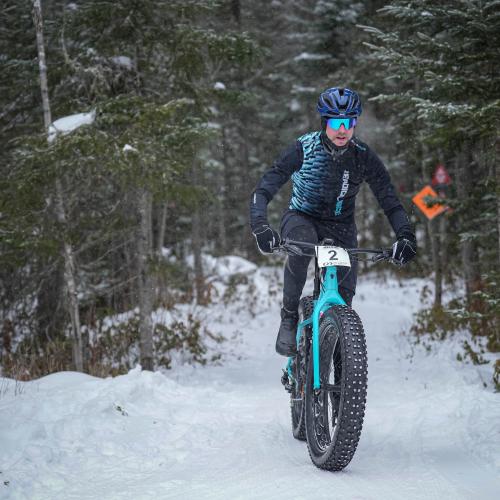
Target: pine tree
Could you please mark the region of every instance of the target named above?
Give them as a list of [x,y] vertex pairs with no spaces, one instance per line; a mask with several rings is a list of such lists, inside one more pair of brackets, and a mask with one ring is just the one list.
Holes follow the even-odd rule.
[[[32,182],[41,179],[34,199],[27,206],[17,205],[4,213],[12,216],[8,222],[12,237],[5,243],[6,253],[33,251],[35,245],[53,248],[64,234],[75,248],[79,263],[78,290],[83,302],[83,316],[103,300],[108,303],[111,294],[116,308],[140,306],[141,360],[145,368],[153,368],[151,311],[156,299],[152,277],[157,264],[157,232],[154,226],[154,203],[164,205],[172,194],[181,202],[178,191],[188,194],[186,204],[192,199],[189,189],[177,190],[174,185],[190,181],[188,173],[212,132],[206,125],[208,115],[206,96],[214,92],[209,70],[213,67],[236,64],[252,52],[252,44],[245,36],[213,29],[211,18],[215,3],[201,0],[187,5],[183,2],[123,2],[52,2],[46,14],[49,84],[54,118],[82,111],[95,111],[96,119],[92,126],[80,129],[49,144],[29,134],[20,137],[9,161],[12,170],[4,195],[15,185],[21,192],[31,187]],[[62,175],[66,176],[62,188],[70,231],[62,231],[56,220],[45,217],[46,210],[34,213],[33,208],[43,206],[54,194],[52,180]],[[48,259],[39,258],[42,271],[57,261],[56,253],[50,250]],[[16,228],[15,218],[26,223]],[[26,268],[21,272],[37,278]],[[48,279],[48,285],[54,287],[54,279]],[[22,241],[25,234],[32,234],[28,240]],[[33,288],[38,286],[35,278]]]
[[[413,178],[428,182],[438,159],[445,162],[455,184],[447,202],[455,209],[450,218],[448,253],[460,252],[461,262],[451,259],[445,259],[460,269],[466,285],[467,309],[475,314],[491,316],[492,311],[480,297],[490,288],[488,283],[495,279],[494,263],[498,262],[500,251],[498,240],[498,216],[496,159],[497,151],[497,133],[500,117],[499,73],[494,69],[500,60],[498,20],[500,16],[499,3],[493,2],[447,0],[438,4],[428,1],[395,1],[380,10],[382,17],[378,28],[365,28],[374,37],[369,46],[371,59],[380,66],[379,79],[387,84],[377,98],[378,102],[394,112],[393,120],[399,130],[399,147],[409,172],[413,172]],[[490,298],[498,305],[498,299]],[[435,255],[434,262],[439,262]]]

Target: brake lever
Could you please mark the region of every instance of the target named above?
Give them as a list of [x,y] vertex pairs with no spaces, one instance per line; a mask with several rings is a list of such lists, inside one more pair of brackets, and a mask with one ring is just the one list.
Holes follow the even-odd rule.
[[273,253],[280,253],[289,254],[291,253],[295,255],[301,255],[297,252],[299,251],[296,247],[292,247],[292,245],[288,244],[285,246],[283,245],[273,249]]
[[304,255],[301,249],[297,246],[292,244],[288,244],[286,249],[295,255],[300,256]]
[[298,256],[303,256],[312,257],[315,255],[304,253],[303,251],[299,246],[285,241],[285,244],[284,244],[276,249],[275,252],[281,252]]
[[370,260],[375,263],[378,262],[385,260],[389,261],[389,262],[393,263],[394,259],[393,260],[389,251],[384,251],[384,252],[377,255],[374,255]]

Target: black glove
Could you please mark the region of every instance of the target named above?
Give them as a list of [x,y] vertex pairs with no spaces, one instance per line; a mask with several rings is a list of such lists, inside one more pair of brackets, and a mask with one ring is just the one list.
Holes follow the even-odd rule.
[[392,257],[396,263],[401,265],[405,264],[411,260],[416,256],[416,239],[414,235],[408,232],[407,234],[399,236],[396,242],[392,246]]
[[266,224],[262,224],[264,225],[259,226],[253,230],[253,234],[256,239],[257,245],[261,253],[265,254],[269,254],[273,253],[273,250],[278,247],[281,241],[279,233]]

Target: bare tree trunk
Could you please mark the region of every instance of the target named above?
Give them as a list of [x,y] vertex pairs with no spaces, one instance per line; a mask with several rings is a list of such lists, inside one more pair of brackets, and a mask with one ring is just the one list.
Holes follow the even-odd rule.
[[[204,303],[205,299],[205,293],[203,269],[202,258],[202,250],[201,225],[200,204],[198,200],[196,202],[192,216],[192,247],[194,260],[195,290],[195,296],[197,303]],[[198,172],[196,164],[193,162],[192,173],[192,178],[193,184],[196,188],[198,185]]]
[[192,223],[192,240],[194,260],[195,290],[196,301],[201,304],[205,302],[204,285],[204,280],[201,245],[201,223],[199,207],[196,208],[193,214]]
[[[497,137],[495,147],[495,154],[493,159],[493,163],[492,167],[494,171],[494,176],[497,192],[497,194],[500,187],[500,169],[497,165],[497,161],[500,156],[500,141]],[[497,205],[497,222],[498,242],[498,246],[497,250],[499,265],[500,263],[500,196],[496,195]]]
[[448,236],[447,238],[448,223],[447,218],[449,214],[445,213],[439,216],[439,231],[440,253],[440,264],[441,270],[443,277],[442,279],[446,282],[450,282],[449,268],[448,263],[449,258],[448,251]]
[[223,255],[227,253],[227,243],[226,222],[225,224],[226,219],[224,211],[224,200],[219,198],[217,205],[218,216],[217,219],[217,230],[218,238],[216,251],[218,255]]
[[[434,219],[427,222],[429,233],[431,236],[432,259],[433,263],[435,283],[434,304],[435,307],[440,307],[442,304],[442,270],[440,254],[440,238],[441,236],[437,229],[439,221]],[[443,218],[443,215],[439,216]]]
[[[472,305],[472,293],[480,288],[480,276],[477,264],[478,260],[477,249],[474,241],[470,239],[465,239],[461,244],[461,250],[462,264],[464,271],[466,287],[466,294],[469,305]],[[470,178],[468,174],[470,170],[471,156],[470,145],[464,144],[461,151],[457,154],[457,193],[460,199],[466,200],[469,195]]]
[[153,370],[153,327],[151,318],[153,303],[153,283],[149,266],[152,258],[152,246],[150,236],[151,230],[150,226],[151,220],[150,214],[151,210],[151,195],[145,188],[141,187],[138,191],[137,198],[139,221],[137,240],[138,287],[140,318],[139,328],[140,338],[140,359],[142,367],[147,370]]
[[227,141],[225,128],[223,126],[222,131],[222,156],[223,168],[220,177],[220,190],[218,198],[218,207],[219,214],[217,224],[218,222],[218,233],[219,237],[218,246],[218,252],[224,254],[228,252],[227,229],[227,224],[228,218],[225,211],[227,203],[228,183],[229,174],[230,170],[229,166],[228,149],[228,141]]
[[167,216],[167,202],[162,203],[159,225],[158,233],[157,248],[157,254],[160,259],[161,257],[165,239],[166,224]]
[[[76,275],[76,268],[73,249],[66,236],[63,236],[64,275],[73,335],[73,352],[75,367],[77,371],[83,372],[83,351],[82,338],[79,313],[79,303],[77,294]],[[33,14],[37,40],[41,93],[45,128],[48,134],[50,124],[52,123],[47,79],[47,70],[43,34],[43,20],[40,0],[34,0],[33,5]],[[60,179],[56,179],[56,196],[55,205],[57,218],[62,227],[66,229],[68,225],[64,202],[62,184]]]
[[[434,306],[441,306],[442,302],[442,271],[439,244],[439,236],[437,232],[436,221],[427,220],[425,227],[425,247],[431,249],[431,254],[433,267],[435,288],[434,299]],[[420,162],[421,166],[422,184],[425,185],[429,183],[429,175],[426,169],[425,162],[428,151],[425,143],[421,142],[422,146],[419,150],[421,155]],[[420,80],[415,80],[415,89],[418,95],[420,89]]]
[[44,124],[47,132],[50,125],[52,123],[50,105],[48,89],[46,60],[44,44],[43,29],[43,21],[41,5],[41,0],[33,0],[33,14],[36,33],[38,56],[40,80],[44,120]]
[[231,8],[233,16],[238,26],[241,27],[241,9],[240,0],[232,0],[231,4]]
[[472,305],[473,301],[472,294],[480,288],[480,279],[479,274],[477,271],[477,251],[475,243],[471,240],[467,240],[462,243],[461,252],[464,269],[466,286],[467,302]]
[[[241,170],[241,199],[244,200],[245,206],[247,210],[249,193],[250,179],[249,173],[250,169],[250,153],[248,145],[247,130],[243,127],[238,127],[239,133],[241,140],[240,148],[241,154],[240,160]],[[241,241],[239,248],[246,248],[246,255],[250,255],[254,253],[255,242],[251,234],[249,224],[244,224],[242,228]]]
[[[427,239],[426,244],[430,244],[433,268],[434,276],[434,306],[442,306],[442,278],[443,274],[442,273],[440,249],[440,238],[437,221],[435,220],[427,220],[426,227],[426,235]],[[424,145],[422,148],[422,157],[421,161],[422,169],[422,180],[424,184],[428,184],[429,180],[429,177],[425,167],[425,162],[427,154],[427,149]]]
[[[367,217],[369,212],[368,210],[367,191],[366,184],[363,184],[360,190],[361,192],[361,206],[360,229],[361,237],[359,243],[360,247],[367,247],[367,238],[368,230]],[[361,266],[364,272],[368,269],[368,261],[361,261]]]
[[[498,241],[498,246],[497,250],[499,263],[500,266],[500,196],[497,196],[497,221]],[[500,185],[500,175],[497,173],[497,185]],[[500,169],[496,168],[497,172],[499,172],[500,172]]]

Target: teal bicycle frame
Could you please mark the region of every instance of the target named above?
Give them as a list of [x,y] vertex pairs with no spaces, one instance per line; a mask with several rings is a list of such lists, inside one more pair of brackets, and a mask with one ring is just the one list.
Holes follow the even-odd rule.
[[[314,306],[312,316],[298,324],[297,331],[296,342],[298,347],[304,328],[312,324],[312,344],[313,366],[313,387],[316,391],[320,389],[320,378],[319,325],[321,315],[332,305],[346,305],[338,290],[337,270],[336,266],[330,266],[325,268],[321,290],[318,298],[314,300]],[[294,379],[291,366],[293,358],[289,357],[286,370],[292,381]]]

